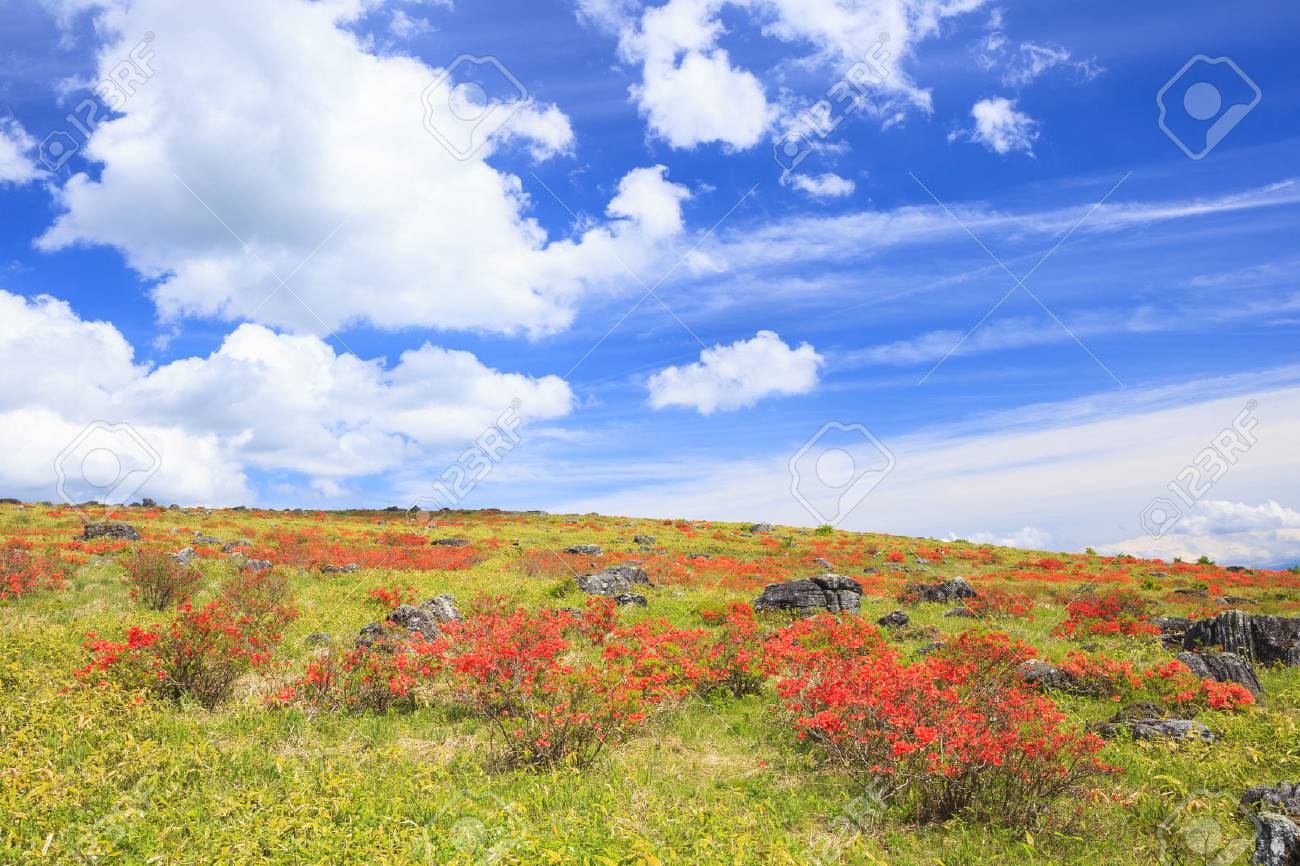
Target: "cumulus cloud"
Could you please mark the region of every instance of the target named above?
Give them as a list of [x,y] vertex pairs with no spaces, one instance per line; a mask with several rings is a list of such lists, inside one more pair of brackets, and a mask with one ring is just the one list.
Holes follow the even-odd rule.
[[700,361],[689,365],[667,367],[649,378],[650,405],[656,408],[679,406],[693,408],[706,415],[719,410],[733,410],[751,406],[764,397],[807,393],[817,385],[819,370],[824,360],[807,342],[792,350],[774,331],[758,331],[753,339],[701,351]]
[[39,177],[40,173],[32,157],[36,142],[17,121],[11,118],[0,118],[0,184],[24,184]]
[[1266,566],[1287,567],[1300,564],[1300,512],[1271,499],[1259,505],[1223,500],[1204,500],[1191,507],[1159,538],[1141,535],[1104,546],[1104,550],[1111,553],[1125,552],[1144,557],[1193,560],[1203,556],[1225,563],[1248,562]]
[[[970,111],[975,125],[964,133],[973,141],[983,145],[991,151],[1003,155],[1016,151],[1022,151],[1032,156],[1032,144],[1038,137],[1037,122],[1027,114],[1016,109],[1016,101],[1001,97],[977,100]],[[949,140],[961,137],[961,133],[954,133]]]
[[872,106],[879,117],[895,118],[902,109],[885,107],[898,101],[929,111],[930,93],[913,82],[902,66],[918,43],[937,34],[944,19],[967,12],[982,5],[982,0],[685,0],[675,0],[638,10],[636,4],[619,0],[576,0],[579,18],[604,31],[619,33],[622,58],[641,67],[641,81],[631,89],[631,96],[647,120],[651,133],[677,148],[691,148],[713,142],[741,150],[757,144],[786,109],[770,97],[761,77],[771,70],[755,72],[737,65],[720,42],[726,34],[723,13],[733,13],[739,21],[756,25],[764,35],[780,40],[802,52],[799,64],[841,71],[869,58],[884,74],[876,88],[879,105]]
[[241,324],[208,356],[181,359],[154,369],[135,362],[131,346],[111,323],[83,321],[66,303],[46,296],[30,300],[0,290],[0,366],[8,372],[0,388],[0,476],[6,487],[49,496],[55,457],[88,423],[126,421],[161,454],[161,470],[149,489],[158,497],[216,504],[249,499],[246,470],[289,471],[332,482],[418,464],[433,451],[462,448],[518,401],[517,416],[525,421],[558,417],[570,412],[574,398],[567,384],[553,376],[537,378],[490,369],[469,353],[425,345],[403,353],[391,368],[380,359],[365,361],[336,350],[317,336],[281,334],[256,324]]
[[[554,240],[529,216],[530,200],[520,179],[489,164],[505,148],[522,148],[541,158],[573,148],[571,123],[558,107],[525,100],[500,131],[480,141],[482,128],[456,115],[483,101],[462,87],[436,91],[428,106],[431,127],[468,152],[452,152],[425,129],[424,90],[442,73],[409,56],[375,56],[346,24],[374,3],[249,0],[182,6],[162,0],[79,0],[69,5],[93,9],[102,39],[98,61],[102,75],[146,32],[156,32],[154,73],[112,119],[102,122],[81,152],[103,170],[71,177],[57,196],[62,213],[38,242],[45,251],[86,243],[114,246],[152,286],[153,297],[165,322],[189,316],[242,320],[314,332],[362,321],[384,329],[420,326],[541,334],[566,328],[585,292],[620,287],[626,271],[660,254],[635,218],[610,221],[572,239]],[[499,85],[486,98],[497,107],[518,88],[492,66],[476,70]],[[460,68],[451,71],[455,83],[473,77]]]
[[808,175],[795,172],[789,172],[782,176],[783,185],[791,186],[815,198],[833,198],[851,195],[856,187],[853,180],[828,172],[817,175]]
[[1019,530],[1005,535],[989,532],[979,532],[962,536],[953,533],[949,534],[948,540],[953,541],[961,538],[973,543],[1034,550],[1040,550],[1047,549],[1052,540],[1052,534],[1034,526],[1025,526]]
[[683,227],[680,203],[690,197],[690,192],[686,187],[665,181],[666,167],[661,164],[648,168],[636,169],[625,176],[619,183],[616,195],[607,206],[607,213],[611,216],[630,219],[638,223],[651,237],[667,237],[680,233]]

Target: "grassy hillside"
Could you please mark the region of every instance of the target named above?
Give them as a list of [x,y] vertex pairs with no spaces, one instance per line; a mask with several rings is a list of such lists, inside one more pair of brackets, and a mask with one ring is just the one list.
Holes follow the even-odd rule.
[[[1129,699],[1155,693],[1144,674],[1171,660],[1146,617],[1209,617],[1231,606],[1258,613],[1300,616],[1300,574],[1045,553],[869,534],[598,517],[492,512],[438,513],[431,523],[394,512],[328,513],[125,509],[115,517],[140,530],[140,541],[81,540],[81,517],[72,509],[0,504],[0,538],[11,570],[49,556],[67,563],[66,577],[0,601],[0,863],[170,863],[959,864],[1200,862],[1186,848],[1193,831],[1221,864],[1248,861],[1250,825],[1232,813],[1235,800],[1250,785],[1300,780],[1300,669],[1260,668],[1265,697],[1235,711],[1201,707],[1195,716],[1219,736],[1217,743],[1109,739],[1096,757],[1123,771],[1090,777],[1025,825],[989,820],[968,811],[924,821],[907,796],[876,797],[885,788],[796,733],[797,715],[783,711],[774,671],[753,695],[698,685],[657,703],[586,765],[506,766],[493,726],[467,708],[453,679],[415,674],[410,689],[384,711],[305,700],[301,679],[312,660],[349,650],[361,626],[385,618],[391,602],[450,593],[467,619],[512,609],[585,608],[574,577],[629,560],[639,561],[654,585],[635,587],[649,605],[617,607],[615,629],[659,619],[717,642],[727,604],[753,601],[767,584],[833,571],[861,583],[863,620],[902,610],[911,622],[879,631],[904,665],[919,663],[919,649],[968,631],[1004,633],[1052,662],[1083,651],[1093,665],[1130,663],[1143,684],[1118,697],[1052,694],[1072,732],[1107,718]],[[240,570],[218,543],[195,543],[195,533],[224,543],[247,538],[242,561],[265,559],[288,581],[296,614],[272,650],[214,709],[163,693],[154,681],[127,688],[103,672],[72,675],[92,661],[86,638],[119,641],[133,625],[164,634],[177,611],[144,609],[123,577],[126,558],[138,549],[195,550],[200,578],[189,594],[200,609]],[[897,600],[909,583],[933,584],[959,574],[976,588],[975,617],[945,616],[956,604]],[[793,616],[761,613],[753,647],[789,628]],[[607,656],[568,630],[569,653],[599,667]],[[599,555],[560,552],[576,544],[599,544]],[[1000,656],[1006,674],[1027,653]],[[461,547],[429,544],[449,537],[469,540]]]

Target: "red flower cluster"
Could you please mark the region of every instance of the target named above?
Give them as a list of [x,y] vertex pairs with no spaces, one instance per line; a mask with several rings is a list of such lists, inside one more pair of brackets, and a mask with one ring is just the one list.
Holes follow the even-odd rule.
[[412,586],[400,587],[395,585],[391,587],[376,587],[369,590],[367,594],[370,599],[390,609],[394,609],[403,604],[414,604],[418,601],[419,595],[418,591]]
[[59,590],[64,588],[69,568],[67,562],[31,553],[29,544],[19,541],[13,541],[0,548],[0,601],[6,601],[34,592]]
[[1194,711],[1205,708],[1229,711],[1254,704],[1254,696],[1241,685],[1200,679],[1181,661],[1171,660],[1141,671],[1134,663],[1112,659],[1102,654],[1086,654],[1072,651],[1059,667],[1074,678],[1074,688],[1081,693],[1125,703],[1141,700],[1149,700]]
[[196,568],[162,551],[154,549],[140,549],[128,556],[123,563],[126,573],[125,577],[130,586],[130,598],[149,609],[159,611],[168,609],[175,603],[189,600],[190,591],[202,580],[202,573]]
[[[826,616],[810,624],[799,623],[777,640],[784,672],[777,687],[797,733],[854,775],[875,782],[903,802],[918,821],[942,820],[960,812],[1011,826],[1025,825],[1057,799],[1094,777],[1113,770],[1094,757],[1104,744],[1097,737],[1067,729],[1064,716],[1050,699],[1018,686],[1006,673],[1008,663],[1029,649],[1001,635],[971,635],[961,646],[908,666],[865,625],[835,622]],[[848,637],[857,650],[839,644],[839,636]]]
[[83,646],[91,655],[91,661],[73,675],[105,686],[112,681],[125,688],[147,688],[171,700],[190,696],[203,706],[211,709],[228,697],[239,677],[266,664],[281,636],[281,630],[297,613],[282,603],[268,601],[274,594],[270,577],[245,575],[224,588],[220,598],[198,609],[185,602],[170,625],[164,630],[156,626],[151,629],[129,628],[124,641],[101,640],[92,632]]
[[1015,593],[995,587],[983,587],[978,597],[964,600],[965,607],[985,619],[998,619],[1016,617],[1032,618],[1033,603],[1029,595],[1022,593]]
[[1116,589],[1100,595],[1093,595],[1073,600],[1066,605],[1067,620],[1058,626],[1054,633],[1061,636],[1088,635],[1150,635],[1159,633],[1159,628],[1145,621],[1149,602],[1132,590]]

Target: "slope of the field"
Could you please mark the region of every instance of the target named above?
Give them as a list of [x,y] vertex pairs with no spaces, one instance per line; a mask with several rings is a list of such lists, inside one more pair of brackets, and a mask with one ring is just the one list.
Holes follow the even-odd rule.
[[[721,628],[717,612],[734,602],[753,602],[765,585],[834,571],[861,584],[864,621],[902,610],[910,622],[878,629],[905,665],[926,658],[917,651],[969,631],[1006,633],[1048,659],[1130,664],[1143,683],[1118,698],[1051,692],[1071,733],[1112,716],[1128,698],[1156,693],[1145,675],[1173,659],[1148,617],[1211,617],[1227,609],[1300,617],[1300,574],[1025,551],[954,542],[788,528],[485,511],[436,513],[213,511],[129,507],[112,517],[139,530],[140,540],[82,539],[82,516],[75,508],[0,504],[0,539],[8,569],[46,557],[66,563],[66,584],[36,586],[0,600],[0,863],[175,863],[948,864],[1248,862],[1252,848],[1251,822],[1235,812],[1236,799],[1250,786],[1300,780],[1300,669],[1257,665],[1265,694],[1248,707],[1189,710],[1218,737],[1215,742],[1109,739],[1096,757],[1121,771],[1091,776],[1027,824],[1000,822],[967,812],[925,821],[906,795],[874,799],[883,787],[796,733],[797,714],[783,711],[775,672],[747,694],[702,687],[658,704],[586,765],[502,766],[500,735],[434,676],[414,675],[410,693],[385,710],[305,700],[303,677],[315,660],[351,649],[361,627],[386,617],[392,599],[418,602],[449,593],[463,613],[585,607],[574,577],[632,560],[646,570],[652,584],[633,587],[648,604],[617,607],[618,628],[658,619],[711,636]],[[123,639],[132,625],[163,634],[178,612],[144,608],[125,579],[126,558],[139,549],[176,552],[188,546],[197,553],[193,604],[200,609],[250,560],[267,560],[288,583],[296,613],[272,651],[211,710],[143,681],[126,688],[102,671],[74,677],[94,659],[84,642]],[[947,616],[958,605],[897,598],[910,583],[935,584],[961,574],[980,595],[967,605],[975,616]],[[755,620],[761,638],[787,629],[795,617],[765,614]],[[600,545],[600,554],[562,552],[582,543]],[[469,540],[463,547],[430,543],[453,537]],[[251,544],[223,553],[223,545],[242,538]],[[1209,853],[1196,861],[1191,840]]]

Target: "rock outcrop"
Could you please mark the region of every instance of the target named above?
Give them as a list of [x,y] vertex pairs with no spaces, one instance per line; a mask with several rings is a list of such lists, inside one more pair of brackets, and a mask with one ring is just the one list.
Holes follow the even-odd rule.
[[856,613],[860,611],[862,591],[861,585],[851,578],[833,573],[827,573],[813,577],[768,585],[752,605],[756,611],[773,610],[793,610],[808,615],[824,611]]

